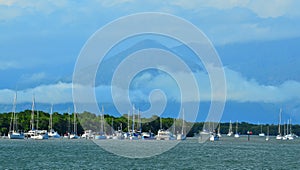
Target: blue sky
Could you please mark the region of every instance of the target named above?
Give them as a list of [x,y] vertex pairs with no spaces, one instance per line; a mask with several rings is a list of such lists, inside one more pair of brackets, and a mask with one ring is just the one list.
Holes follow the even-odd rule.
[[[192,1],[179,0],[162,2],[158,1],[116,0],[66,1],[42,1],[29,0],[25,1],[5,0],[0,0],[0,75],[1,79],[0,88],[0,104],[12,104],[15,89],[19,90],[18,103],[30,102],[34,92],[38,102],[55,104],[72,102],[72,76],[76,60],[82,47],[91,35],[106,24],[120,17],[138,12],[166,12],[184,18],[195,25],[204,32],[214,45],[223,63],[227,82],[227,99],[231,108],[225,111],[223,120],[235,119],[246,120],[251,113],[235,115],[239,112],[248,112],[240,109],[247,108],[238,106],[252,106],[256,104],[263,106],[255,110],[258,114],[250,120],[254,122],[263,118],[267,122],[276,122],[279,108],[282,107],[287,117],[292,117],[296,122],[300,122],[300,78],[299,74],[300,54],[300,20],[299,1],[287,0],[262,1],[254,0],[238,1],[234,0]],[[170,98],[175,100],[177,95],[172,90],[177,88],[165,74],[155,73],[141,73],[134,82],[143,82],[135,84],[136,89],[132,91],[131,95],[138,100],[148,100],[149,88],[159,86],[168,91]],[[200,71],[195,71],[201,85],[200,91],[202,100],[209,101],[209,87],[205,73]],[[109,93],[110,89],[109,85],[100,83],[95,90],[100,94],[106,94],[97,97],[104,101],[110,101]],[[264,113],[269,116],[259,116]],[[146,80],[150,84],[143,84]],[[266,119],[271,115],[270,121]]]

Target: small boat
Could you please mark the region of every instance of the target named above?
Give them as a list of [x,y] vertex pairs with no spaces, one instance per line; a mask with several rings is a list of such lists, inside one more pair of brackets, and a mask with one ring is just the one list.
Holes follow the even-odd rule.
[[240,137],[238,131],[238,120],[236,123],[236,133],[234,135],[235,138],[239,138]]
[[230,119],[229,130],[227,136],[232,136],[233,135],[232,124]]
[[49,139],[48,132],[45,130],[32,130],[28,131],[27,135],[29,135],[31,139],[41,140],[48,139]]
[[80,138],[77,134],[77,125],[76,121],[77,123],[76,118],[76,108],[74,104],[74,118],[73,120],[74,124],[73,123],[74,127],[73,131],[74,129],[73,133],[70,134],[69,139],[79,139]]
[[13,104],[13,108],[12,113],[10,125],[10,130],[8,134],[8,138],[11,139],[24,139],[24,133],[18,131],[18,125],[16,111],[17,94],[17,93],[16,91]]
[[182,126],[181,133],[176,135],[176,139],[179,140],[185,140],[186,138],[185,126],[184,115],[184,110],[183,108],[182,117],[183,115],[182,120]]
[[50,129],[48,133],[49,138],[51,138],[55,139],[60,138],[60,136],[53,128],[53,120],[52,116],[53,112],[53,105],[51,105],[50,116],[49,121]]
[[282,109],[280,109],[279,117],[278,128],[278,135],[276,137],[277,140],[282,140],[283,138],[283,136],[281,134],[281,119]]
[[34,114],[35,100],[33,95],[32,111],[31,116],[31,130],[30,130],[26,133],[25,134],[26,137],[29,138],[38,140],[42,140],[47,139],[49,138],[47,130],[41,130],[37,129],[39,128],[38,124],[39,126],[39,111],[37,111],[37,119],[36,128],[35,130],[34,118]]
[[222,124],[219,124],[217,135],[218,138],[221,138],[222,136],[220,132],[220,125]]
[[102,111],[100,117],[100,132],[96,134],[95,134],[94,138],[98,140],[108,139],[107,138],[107,136],[104,129],[105,129],[104,126],[104,108],[102,105]]
[[156,136],[156,140],[175,140],[175,138],[172,133],[168,130],[166,130],[160,129],[159,131],[158,129],[158,134]]
[[211,133],[210,136],[209,140],[212,141],[218,141],[219,140],[219,136],[217,134],[213,133]]
[[93,139],[94,137],[93,132],[92,134],[92,130],[86,130],[85,129],[84,134],[82,134],[81,138],[86,139]]
[[142,139],[145,140],[154,140],[155,138],[155,137],[154,133],[150,132],[142,132],[141,136],[142,134]]
[[267,132],[266,141],[269,141],[269,125],[267,128]]
[[262,131],[262,123],[261,125],[261,131],[258,136],[261,137],[265,137],[265,135]]

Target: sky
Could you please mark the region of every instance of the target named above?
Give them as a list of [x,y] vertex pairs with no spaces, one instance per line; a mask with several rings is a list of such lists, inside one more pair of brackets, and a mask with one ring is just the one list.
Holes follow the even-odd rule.
[[[183,18],[198,27],[207,37],[211,41],[220,57],[226,77],[227,100],[223,116],[221,121],[237,120],[255,122],[277,123],[279,110],[283,108],[284,118],[287,119],[291,117],[296,123],[300,123],[300,57],[300,21],[299,1],[293,0],[274,0],[270,1],[248,0],[243,1],[231,0],[194,1],[178,0],[161,2],[156,0],[149,1],[127,0],[55,1],[42,0],[38,1],[34,0],[21,1],[15,0],[0,0],[0,98],[1,112],[10,111],[15,91],[18,90],[18,104],[31,102],[34,93],[37,102],[44,103],[62,104],[72,102],[72,78],[75,65],[81,50],[89,38],[99,29],[120,17],[141,12],[161,12],[171,14]],[[155,87],[159,87],[167,94],[167,98],[176,103],[180,97],[177,86],[172,78],[165,73],[153,71],[139,73],[132,82],[130,91],[131,99],[136,103],[149,101],[149,94]],[[190,55],[181,46],[169,40],[149,36],[144,39],[134,38],[120,45],[113,50],[111,56],[107,56],[105,67],[116,67],[119,53],[129,55],[133,51],[144,48],[166,46],[184,56]],[[199,84],[200,97],[203,102],[210,102],[210,87],[207,74],[203,70],[202,65],[190,58],[184,58],[196,77]],[[97,99],[103,103],[112,101],[110,83],[111,73],[101,72],[101,67],[96,86]],[[173,72],[183,79],[189,76],[182,72]],[[192,99],[186,98],[184,102],[196,102]],[[138,45],[134,45],[140,41],[144,43]]]

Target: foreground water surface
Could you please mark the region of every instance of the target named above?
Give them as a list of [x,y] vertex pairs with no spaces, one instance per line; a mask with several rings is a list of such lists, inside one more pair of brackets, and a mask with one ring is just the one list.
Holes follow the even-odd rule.
[[[237,139],[227,137],[223,137],[220,141],[213,142],[199,143],[197,138],[190,138],[181,142],[173,148],[161,154],[147,158],[129,158],[116,155],[106,151],[90,140],[78,139],[80,140],[71,140],[63,139],[38,141],[29,139],[21,140],[0,139],[0,169],[300,169],[300,139],[289,141],[278,141],[273,138],[265,142],[265,138],[253,137],[248,142],[246,136],[242,136],[241,138]],[[143,147],[139,147],[139,141],[134,141],[138,149],[143,151]],[[154,141],[160,143],[162,147],[167,144],[166,141]],[[111,147],[114,148],[117,143],[111,141]],[[144,150],[147,152],[149,148]],[[123,144],[126,148],[126,144]]]

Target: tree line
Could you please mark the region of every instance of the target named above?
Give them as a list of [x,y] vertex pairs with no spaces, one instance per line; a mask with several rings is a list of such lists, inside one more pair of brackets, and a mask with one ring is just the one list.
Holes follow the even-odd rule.
[[[141,130],[144,132],[153,132],[155,135],[160,128],[168,129],[172,132],[181,133],[183,124],[182,120],[175,120],[172,118],[164,118],[154,115],[149,118],[142,118],[137,115],[129,115],[129,121],[127,113],[119,117],[115,117],[111,115],[105,114],[103,124],[103,131],[108,134],[110,134],[117,130],[121,130],[125,132],[133,128],[138,131]],[[101,132],[101,116],[88,112],[79,113],[74,121],[74,113],[62,113],[54,112],[52,115],[52,119],[53,129],[62,135],[66,133],[74,131],[74,123],[77,127],[77,132],[79,135],[84,133],[84,130],[92,130],[96,132]],[[31,110],[26,110],[16,113],[17,117],[18,127],[20,131],[26,132],[30,130]],[[43,111],[35,111],[35,121],[38,121],[38,129],[49,130],[49,122],[50,114]],[[247,131],[252,131],[254,135],[258,135],[261,131],[261,125],[253,124],[245,122],[238,123],[238,132],[241,134],[247,134]],[[12,113],[0,113],[0,135],[7,135],[9,131]],[[204,122],[199,122],[193,123],[184,121],[184,127],[187,131],[187,136],[189,137],[193,136],[203,129]],[[264,124],[262,128],[264,133],[267,134],[267,127],[269,127],[269,135],[278,135],[278,125],[270,124]],[[229,129],[229,123],[220,123],[220,132],[223,134],[227,134]],[[292,125],[292,132],[300,137],[300,125]],[[235,132],[235,123],[233,123],[233,132]],[[39,112],[39,117],[37,117],[37,112]],[[217,130],[218,126],[213,128]],[[174,127],[174,120],[176,125]]]

